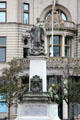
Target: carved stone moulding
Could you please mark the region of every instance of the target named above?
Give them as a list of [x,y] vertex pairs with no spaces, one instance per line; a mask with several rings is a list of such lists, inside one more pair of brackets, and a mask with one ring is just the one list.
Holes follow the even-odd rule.
[[32,56],[41,56],[45,55],[44,48],[42,47],[37,47],[39,48],[34,47],[36,48],[31,49],[30,54]]
[[40,77],[36,75],[32,77],[34,78],[31,79],[31,86],[30,89],[31,87],[31,92],[42,92],[42,79],[40,79]]

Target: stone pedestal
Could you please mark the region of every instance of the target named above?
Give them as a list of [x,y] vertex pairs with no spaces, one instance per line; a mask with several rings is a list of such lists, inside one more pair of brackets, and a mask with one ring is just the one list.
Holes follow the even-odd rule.
[[58,116],[58,105],[56,103],[52,103],[48,100],[50,99],[47,93],[40,93],[42,94],[37,93],[33,95],[33,93],[27,93],[29,94],[25,94],[23,97],[22,102],[19,103],[18,108],[18,116],[16,120],[60,120]]
[[[47,85],[46,72],[46,57],[44,56],[31,56],[29,57],[30,61],[30,77],[29,75],[30,79],[29,81],[33,78],[33,76],[37,75],[38,76],[42,79],[42,90],[43,92],[47,92]],[[31,82],[28,83],[32,84],[31,83]],[[31,85],[28,86],[30,87]]]
[[18,116],[16,120],[59,120],[58,113],[58,106],[55,102],[55,104],[51,102],[51,98],[50,98],[48,93],[47,92],[47,87],[46,70],[46,60],[45,56],[31,56],[29,57],[30,61],[30,66],[29,83],[29,93],[26,93],[21,96],[22,97],[19,102],[18,107]]

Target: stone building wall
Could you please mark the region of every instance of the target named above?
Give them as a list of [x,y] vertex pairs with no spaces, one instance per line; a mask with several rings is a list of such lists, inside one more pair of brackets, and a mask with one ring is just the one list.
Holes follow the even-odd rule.
[[[8,61],[12,59],[14,57],[23,57],[23,46],[22,39],[23,35],[21,34],[26,34],[26,29],[30,28],[29,27],[29,25],[23,25],[23,3],[27,3],[26,2],[30,4],[30,12],[29,16],[30,20],[29,22],[31,26],[32,25],[36,23],[36,19],[42,15],[44,11],[44,9],[51,5],[52,4],[52,0],[47,0],[47,2],[44,0],[43,1],[42,3],[42,0],[30,0],[32,1],[28,0],[16,0],[18,1],[14,0],[15,1],[10,0],[6,0],[7,1],[7,23],[2,24],[1,22],[0,25],[0,36],[5,36],[7,37],[6,52],[6,61]],[[67,0],[61,1],[63,0],[58,0],[58,4],[59,4],[63,6],[68,9],[71,15],[72,21],[76,23],[77,23],[77,2],[76,0],[72,0],[72,1],[69,0],[65,1]],[[21,32],[24,31],[24,33]],[[4,0],[2,0],[4,1],[6,1]]]
[[[42,18],[44,11],[46,11],[46,8],[51,7],[52,3],[52,0],[3,0],[7,2],[7,22],[3,24],[4,23],[0,23],[0,36],[6,36],[6,62],[10,61],[11,59],[15,57],[19,58],[23,58],[23,46],[24,48],[23,41],[23,37],[27,34],[26,31],[31,29],[32,25],[36,24],[36,19],[38,18]],[[78,25],[78,38],[76,43],[76,37],[72,39],[72,57],[80,57],[80,42],[79,38],[80,32],[80,14],[80,0],[57,0],[59,5],[63,7],[64,10],[68,10],[71,16],[71,21]],[[29,25],[24,25],[23,22],[23,3],[29,3],[30,7],[29,14]],[[0,74],[1,76],[3,66],[4,67],[7,67],[7,64],[5,63],[0,63]],[[59,74],[58,73],[58,69],[54,70],[55,75]],[[53,70],[52,73],[48,69],[48,73],[49,75],[51,74],[52,76]],[[62,33],[62,30],[60,34],[65,34],[64,30]],[[70,31],[66,31],[66,34],[70,33],[68,32]],[[61,69],[59,73],[61,76]],[[52,32],[48,33],[51,34],[51,33]],[[0,0],[1,2],[2,0]],[[47,44],[47,41],[46,42]],[[47,52],[47,49],[46,50]]]

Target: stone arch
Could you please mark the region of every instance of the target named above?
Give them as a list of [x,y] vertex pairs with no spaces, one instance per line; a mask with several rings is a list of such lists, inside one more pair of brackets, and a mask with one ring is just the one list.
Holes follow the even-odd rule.
[[[56,7],[56,9],[60,9],[62,12],[63,10],[63,12],[66,16],[67,17],[67,21],[71,21],[72,20],[71,15],[68,9],[61,5],[57,4]],[[52,5],[50,5],[44,9],[41,14],[40,19],[42,21],[44,21],[46,16],[47,15],[50,10],[51,12]]]

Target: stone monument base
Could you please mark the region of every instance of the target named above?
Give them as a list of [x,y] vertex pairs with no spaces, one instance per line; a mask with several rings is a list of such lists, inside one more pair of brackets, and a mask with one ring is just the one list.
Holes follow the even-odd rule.
[[17,119],[15,120],[60,120],[58,116],[58,105],[55,103],[53,103],[49,101],[49,97],[48,94],[44,93],[38,94],[39,93],[33,94],[34,93],[30,94],[32,93],[28,94],[30,93],[26,94],[23,96],[23,98],[22,102],[19,103],[18,108],[18,112]]
[[20,105],[18,109],[20,112],[20,113],[16,120],[60,120],[58,116],[58,105],[56,104],[24,104]]

